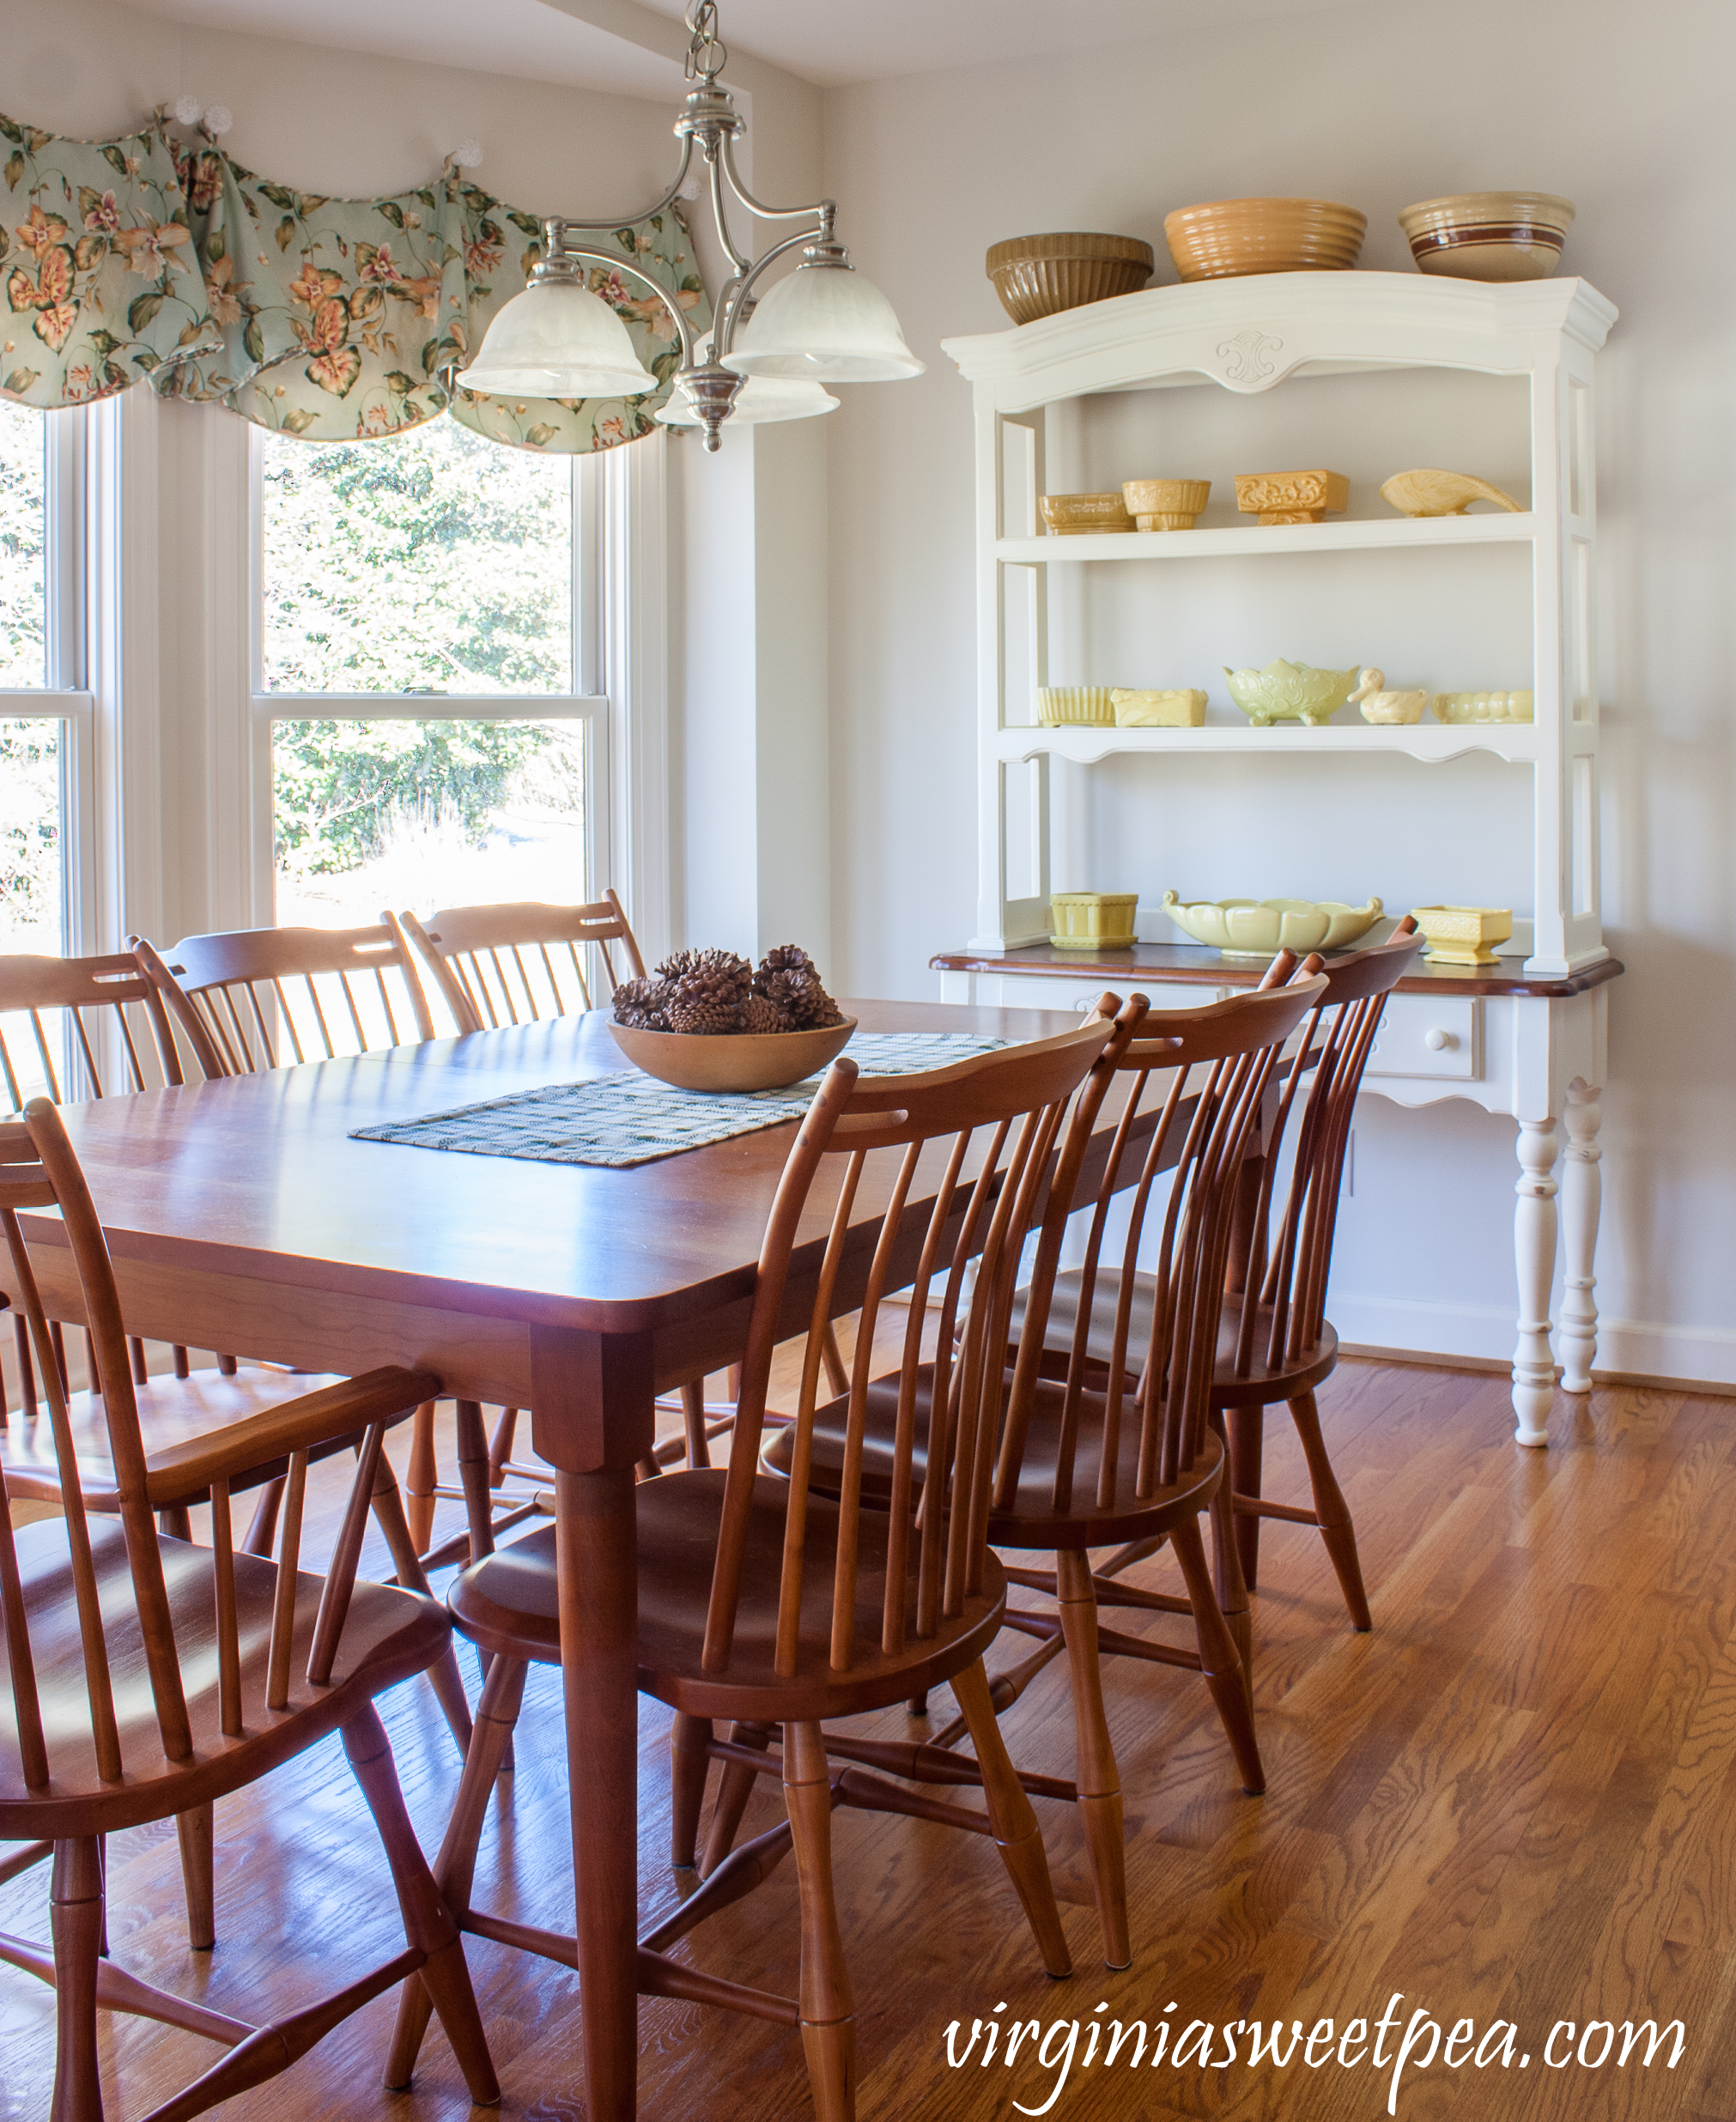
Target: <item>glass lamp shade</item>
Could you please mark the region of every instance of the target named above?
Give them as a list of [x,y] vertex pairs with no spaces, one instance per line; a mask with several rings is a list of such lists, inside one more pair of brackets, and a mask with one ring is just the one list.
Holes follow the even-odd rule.
[[504,306],[489,324],[476,357],[458,379],[464,389],[492,395],[562,398],[638,397],[658,388],[657,379],[643,367],[623,323],[601,298],[573,282],[535,282]]
[[[835,410],[840,403],[816,382],[755,375],[744,382],[733,403],[726,425],[757,425],[805,418]],[[653,418],[666,426],[697,427],[702,424],[678,386],[666,404],[655,411]]]
[[821,383],[897,379],[920,375],[925,367],[904,342],[895,313],[879,289],[852,269],[828,265],[804,265],[774,284],[755,309],[738,344],[724,358],[725,365],[747,376],[810,380]]

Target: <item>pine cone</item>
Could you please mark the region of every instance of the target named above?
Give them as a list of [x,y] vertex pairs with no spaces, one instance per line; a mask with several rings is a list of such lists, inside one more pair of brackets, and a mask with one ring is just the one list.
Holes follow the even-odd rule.
[[843,1021],[833,1000],[813,972],[775,971],[762,974],[756,984],[790,1029],[814,1028]]
[[741,1012],[751,994],[752,970],[749,961],[725,950],[680,951],[659,967],[659,975],[668,984],[669,997],[666,1010],[671,1028],[678,1032],[716,1035],[740,1029]]
[[622,984],[614,991],[613,1002],[615,1021],[629,1028],[665,1031],[670,1028],[666,1009],[671,997],[665,982],[656,979],[635,979]]
[[802,973],[817,974],[814,963],[809,955],[798,946],[792,944],[773,948],[762,959],[756,981],[756,991],[763,992],[759,985],[760,979],[776,973]]
[[758,1034],[779,1034],[791,1029],[773,1003],[762,996],[754,995],[746,1004],[741,1012],[741,1028],[744,1033]]

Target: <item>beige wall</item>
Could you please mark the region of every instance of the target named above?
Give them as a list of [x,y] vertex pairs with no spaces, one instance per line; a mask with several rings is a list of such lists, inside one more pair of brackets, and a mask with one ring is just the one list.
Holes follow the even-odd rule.
[[[1410,201],[1453,191],[1534,185],[1578,203],[1567,259],[1623,310],[1600,371],[1605,906],[1610,941],[1630,967],[1612,999],[1600,1300],[1628,1368],[1735,1379],[1736,1114],[1723,1091],[1736,1033],[1733,611],[1731,281],[1725,267],[1736,194],[1725,111],[1736,21],[1720,0],[1671,0],[1642,11],[1616,0],[1381,0],[1242,27],[1180,32],[1107,51],[828,92],[826,178],[859,262],[889,293],[930,373],[916,383],[854,391],[830,425],[834,902],[844,985],[857,993],[932,995],[929,955],[974,930],[972,465],[968,390],[938,349],[942,336],[1005,326],[981,264],[989,242],[1024,231],[1085,227],[1161,238],[1164,211],[1194,200],[1276,192],[1347,199],[1370,216],[1365,264],[1395,270],[1408,264],[1395,212]],[[1381,893],[1394,906],[1513,876],[1506,784],[1396,761],[1347,791],[1343,773],[1211,777],[1209,810],[1157,787],[1144,807],[1100,794],[1090,829],[1143,889]],[[1359,1124],[1356,1194],[1343,1221],[1338,1285],[1369,1321],[1438,1302],[1431,1346],[1496,1353],[1512,1346],[1511,1124],[1454,1103],[1415,1116],[1368,1100]],[[1435,828],[1449,803],[1468,821],[1457,849]],[[1352,639],[1338,655],[1270,648],[1338,664],[1369,652]],[[1286,827],[1286,797],[1324,830]],[[1167,672],[1120,682],[1205,683]]]

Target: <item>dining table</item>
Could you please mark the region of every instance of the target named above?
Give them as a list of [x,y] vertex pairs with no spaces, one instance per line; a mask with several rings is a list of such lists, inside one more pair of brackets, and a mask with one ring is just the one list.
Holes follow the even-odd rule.
[[[579,1993],[588,2114],[616,2122],[635,2114],[638,1995],[676,1993],[682,1969],[637,1944],[635,1467],[653,1447],[655,1396],[740,1357],[762,1233],[792,1138],[793,1120],[627,1168],[549,1162],[355,1139],[354,1132],[555,1083],[582,1082],[624,1067],[601,1012],[67,1106],[63,1114],[105,1226],[130,1333],[322,1371],[356,1372],[393,1362],[439,1376],[446,1395],[529,1409],[535,1454],[553,1470],[568,1759],[586,1769],[569,1775]],[[1053,1035],[1078,1022],[1071,1012],[865,1000],[842,1004],[868,1033],[962,1033],[1019,1041]],[[816,1186],[798,1238],[784,1307],[792,1336],[809,1324],[836,1178]],[[865,1173],[831,1305],[835,1316],[859,1308],[884,1194]],[[75,1320],[80,1308],[58,1224],[46,1212],[26,1225],[51,1310]],[[932,1194],[914,1185],[904,1224],[916,1247]]]

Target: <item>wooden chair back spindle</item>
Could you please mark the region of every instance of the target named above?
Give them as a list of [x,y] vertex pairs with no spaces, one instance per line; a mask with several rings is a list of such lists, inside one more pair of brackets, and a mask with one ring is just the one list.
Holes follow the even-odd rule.
[[[812,1498],[808,1479],[822,1373],[821,1341],[852,1257],[863,1277],[856,1359],[851,1372],[835,1562],[824,1608],[823,1660],[834,1675],[849,1672],[863,1657],[933,1634],[938,1618],[956,1618],[980,1584],[1001,1398],[1006,1328],[1021,1256],[1067,1107],[1114,1028],[1091,1021],[1059,1037],[914,1076],[863,1078],[847,1058],[833,1064],[792,1146],[764,1236],[746,1345],[704,1637],[704,1670],[729,1670],[753,1511],[772,1352],[791,1329],[780,1317],[791,1257],[815,1181],[829,1159],[841,1164],[814,1300],[782,1502],[785,1516],[774,1669],[784,1678],[819,1660],[822,1640],[815,1586],[805,1568]],[[869,1644],[859,1565],[864,1443],[877,1320],[889,1290],[908,1306],[890,1484],[903,1507],[894,1513]],[[928,1398],[926,1464],[920,1476],[914,1464],[921,1331],[931,1289],[944,1271],[938,1376]],[[931,1173],[934,1191],[919,1246],[902,1228],[908,1202]],[[867,1190],[883,1197],[864,1271],[859,1207]],[[948,1355],[973,1253],[978,1261],[956,1354]]]

